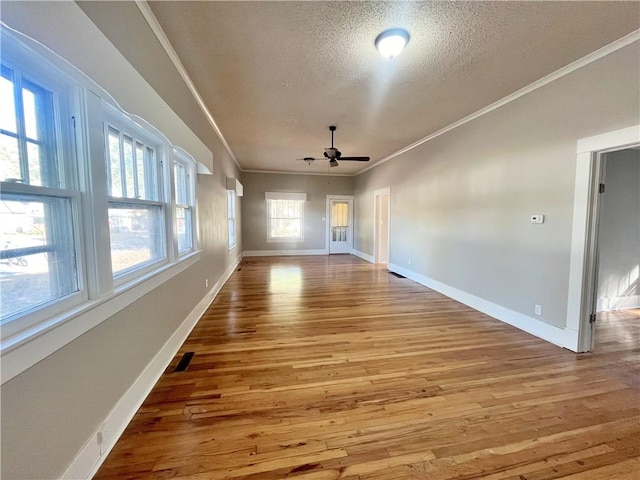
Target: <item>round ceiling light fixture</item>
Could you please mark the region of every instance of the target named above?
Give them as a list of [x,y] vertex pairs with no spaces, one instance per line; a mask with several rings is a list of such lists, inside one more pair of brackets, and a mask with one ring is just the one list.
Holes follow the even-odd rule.
[[374,43],[380,54],[386,58],[392,58],[400,54],[410,39],[409,33],[405,30],[400,28],[392,28],[384,31],[377,36]]

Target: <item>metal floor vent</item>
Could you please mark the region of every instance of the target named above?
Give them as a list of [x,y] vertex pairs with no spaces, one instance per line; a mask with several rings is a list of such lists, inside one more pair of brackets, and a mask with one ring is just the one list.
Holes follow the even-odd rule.
[[174,370],[174,372],[182,372],[186,371],[194,355],[194,352],[186,352],[182,357],[178,364]]
[[389,271],[390,274],[398,278],[406,278],[406,277],[400,274],[395,272]]

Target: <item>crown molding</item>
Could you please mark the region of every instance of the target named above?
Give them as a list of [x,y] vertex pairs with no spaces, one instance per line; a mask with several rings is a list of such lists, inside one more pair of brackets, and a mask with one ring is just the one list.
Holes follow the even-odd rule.
[[341,174],[337,173],[335,174],[331,174],[315,172],[300,172],[282,171],[260,170],[240,170],[244,173],[272,174],[285,175],[298,175],[313,176],[336,177],[353,177],[357,175],[356,173],[350,174]]
[[483,108],[422,138],[415,142],[383,158],[357,173],[356,176],[374,168],[452,130],[472,121],[540,88],[577,70],[631,44],[640,40],[640,28],[611,43],[563,67]]
[[234,153],[222,133],[216,122],[186,70],[179,57],[151,9],[146,0],[136,0],[135,3],[171,61],[183,80],[213,129],[217,135],[237,167],[242,171],[242,169]]

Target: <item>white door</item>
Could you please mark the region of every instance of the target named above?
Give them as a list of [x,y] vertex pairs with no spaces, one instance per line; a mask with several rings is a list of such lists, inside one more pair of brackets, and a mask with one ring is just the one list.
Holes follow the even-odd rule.
[[352,222],[352,198],[334,198],[328,197],[329,235],[329,254],[339,254],[350,253],[352,248],[352,237],[353,233]]

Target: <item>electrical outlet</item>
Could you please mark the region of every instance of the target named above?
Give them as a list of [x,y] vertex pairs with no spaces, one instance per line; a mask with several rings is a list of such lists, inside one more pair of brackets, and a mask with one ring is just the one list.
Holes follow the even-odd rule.
[[209,286],[209,279],[205,279],[205,287],[208,288]]
[[531,215],[531,220],[530,220],[532,224],[540,224],[544,223],[544,215],[542,214],[534,214],[536,215]]
[[536,304],[534,309],[535,313],[535,314],[539,316],[542,315],[542,306],[537,304]]

